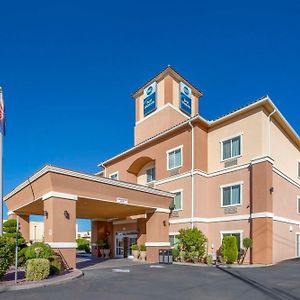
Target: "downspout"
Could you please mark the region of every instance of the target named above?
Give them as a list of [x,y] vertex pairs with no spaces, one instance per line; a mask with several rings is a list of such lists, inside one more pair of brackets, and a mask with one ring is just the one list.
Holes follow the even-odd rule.
[[191,201],[192,199],[191,216],[191,227],[194,228],[194,173],[193,175],[194,171],[194,128],[190,121],[188,124],[189,124],[191,128],[192,140],[192,156],[191,154],[192,162],[191,172],[192,186],[192,194]]
[[269,128],[268,129],[269,132],[268,133],[269,137],[268,135],[268,144],[269,142],[268,149],[268,156],[271,157],[271,118],[273,114],[277,112],[277,109],[274,109],[273,112],[270,113],[268,117],[269,120],[268,125]]

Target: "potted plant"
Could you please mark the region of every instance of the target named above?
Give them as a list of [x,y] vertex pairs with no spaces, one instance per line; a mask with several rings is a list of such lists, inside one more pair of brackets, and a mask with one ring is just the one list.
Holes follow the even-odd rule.
[[[104,251],[105,241],[103,240],[97,240],[96,245],[97,243],[98,251],[98,256],[104,257]],[[100,251],[100,256],[99,254]]]
[[140,251],[140,257],[142,261],[145,261],[146,257],[146,246],[143,244],[141,244],[139,249]]
[[110,249],[109,245],[107,241],[105,241],[104,245],[103,249],[104,247],[104,258],[107,259],[109,258],[110,253]]
[[133,256],[135,261],[136,260],[137,260],[139,256],[139,248],[137,244],[133,244],[131,247]]

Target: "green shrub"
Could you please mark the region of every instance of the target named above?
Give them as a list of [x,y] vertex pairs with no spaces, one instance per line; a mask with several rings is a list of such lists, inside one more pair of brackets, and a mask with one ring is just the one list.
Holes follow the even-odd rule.
[[[11,219],[6,221],[3,223],[3,236],[14,240],[15,243],[17,228],[17,222],[15,219]],[[18,245],[22,247],[24,244],[25,246],[25,241],[20,231],[18,231]]]
[[18,256],[18,266],[24,266],[26,262],[26,257],[25,255],[28,248],[27,246],[25,247],[20,250],[19,249]]
[[14,256],[14,243],[9,239],[3,236],[0,236],[0,280],[1,280],[13,262]]
[[179,258],[180,250],[177,248],[173,248],[172,251],[173,260],[175,261]]
[[86,253],[90,253],[90,242],[88,240],[84,239],[78,239],[76,240],[77,244],[77,248],[78,250],[82,250],[86,252]]
[[237,260],[238,256],[238,250],[237,246],[236,237],[234,236],[225,236],[222,241],[222,245],[221,252],[223,257],[224,255],[227,259],[227,263],[231,264],[235,262]]
[[52,255],[54,256],[50,256],[48,259],[50,263],[50,275],[55,275],[60,273],[62,268],[62,260],[60,256],[58,255]]
[[47,259],[51,256],[54,255],[54,252],[49,245],[41,242],[38,242],[34,243],[30,246],[29,246],[25,252],[25,256],[27,260],[30,259],[39,258],[43,258]]
[[178,237],[180,250],[184,251],[185,253],[186,258],[191,261],[195,262],[197,261],[205,255],[207,239],[205,235],[197,228],[193,228],[193,229],[188,228],[186,229],[181,229],[180,228]]
[[251,248],[253,244],[253,242],[251,238],[246,237],[246,238],[243,239],[243,244],[244,248],[249,249],[247,248]]
[[213,257],[210,253],[209,255],[207,255],[205,260],[207,265],[212,265],[213,263]]
[[132,250],[139,250],[139,246],[137,244],[133,244],[131,247]]
[[30,259],[26,262],[25,275],[26,279],[29,280],[33,281],[40,280],[44,279],[48,277],[50,273],[50,263],[48,259],[42,258],[38,258],[34,259]]
[[140,251],[146,251],[146,247],[145,244],[141,244],[139,248]]
[[98,247],[103,248],[105,245],[105,241],[100,239],[101,240],[97,240],[96,243]]

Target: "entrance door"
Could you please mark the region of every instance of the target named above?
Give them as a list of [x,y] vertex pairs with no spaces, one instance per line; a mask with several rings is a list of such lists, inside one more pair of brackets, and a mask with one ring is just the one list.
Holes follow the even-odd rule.
[[296,236],[296,256],[299,257],[300,257],[300,233],[297,233]]
[[137,242],[137,234],[134,232],[116,232],[115,239],[115,257],[119,257],[119,258],[123,257],[127,257],[132,256],[132,253],[131,246]]

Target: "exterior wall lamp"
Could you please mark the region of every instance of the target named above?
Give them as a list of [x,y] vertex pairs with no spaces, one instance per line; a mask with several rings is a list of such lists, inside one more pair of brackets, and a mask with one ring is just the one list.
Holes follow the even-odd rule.
[[48,218],[48,211],[44,211],[43,213],[46,218]]
[[70,215],[68,211],[66,209],[64,212],[64,215],[66,219],[70,219]]

